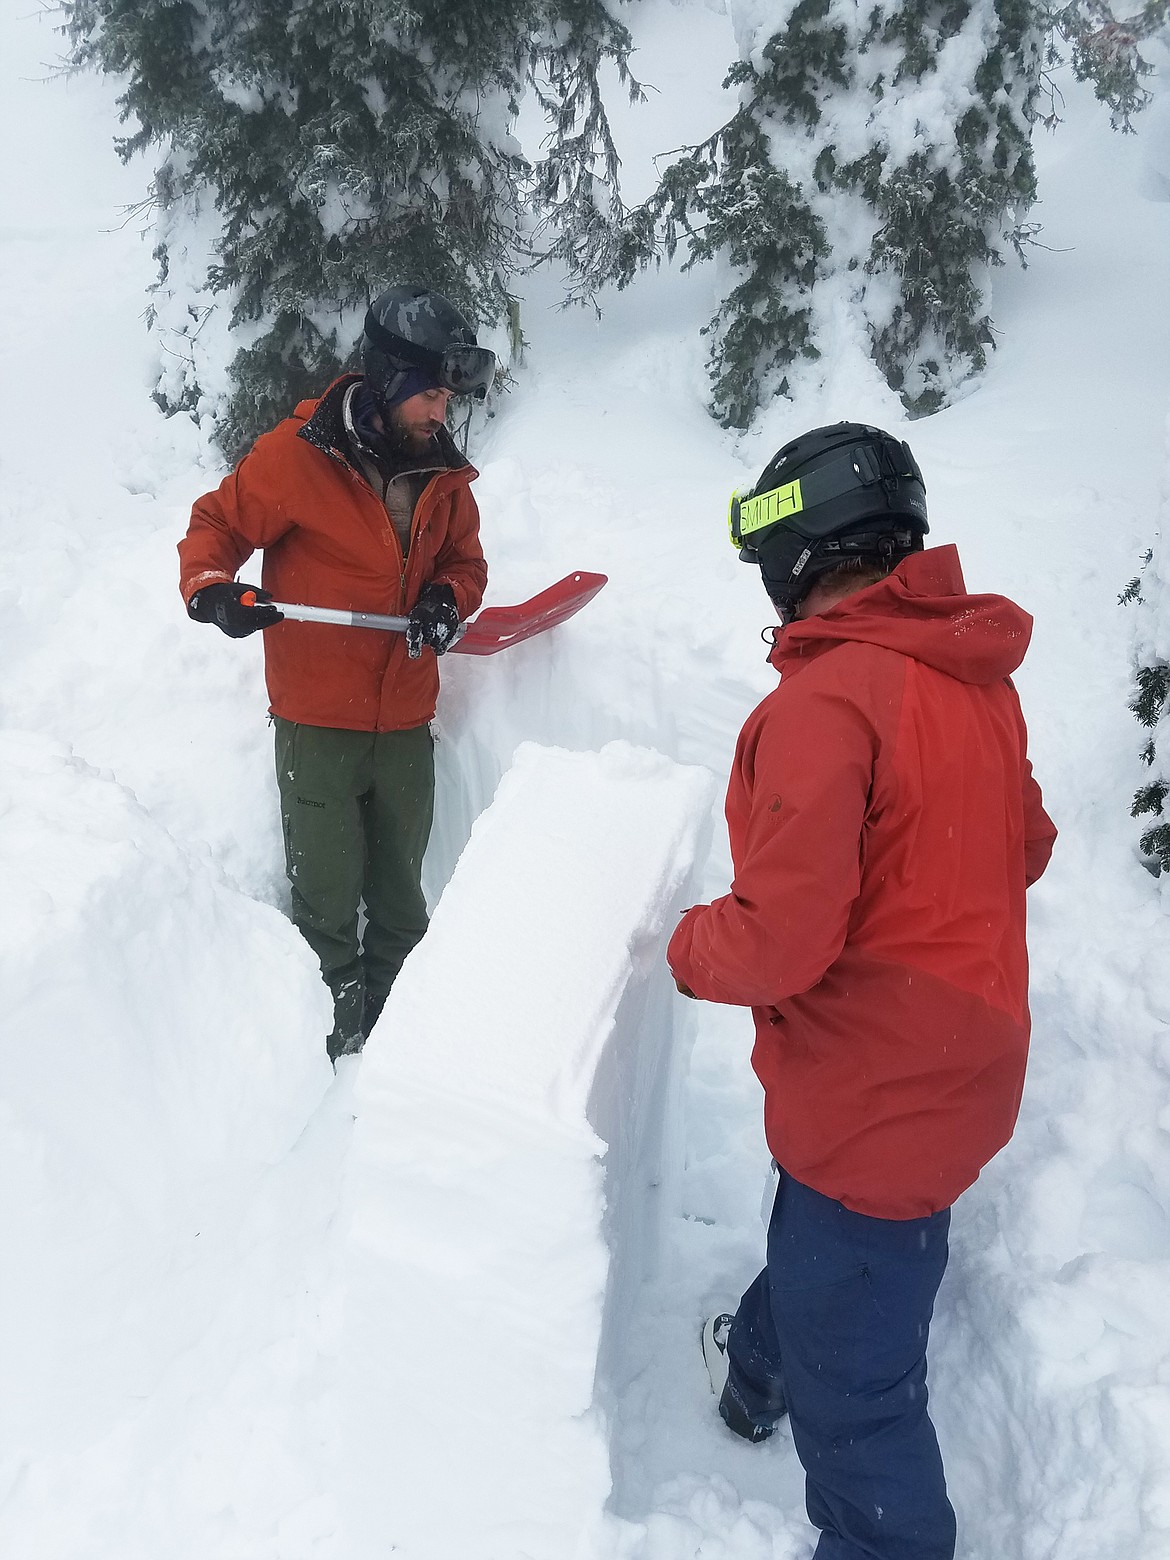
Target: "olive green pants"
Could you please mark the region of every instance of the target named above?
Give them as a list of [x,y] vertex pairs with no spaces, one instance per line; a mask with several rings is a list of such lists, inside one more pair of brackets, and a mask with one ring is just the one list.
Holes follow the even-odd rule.
[[[432,825],[434,793],[433,743],[428,725],[380,734],[295,724],[275,717],[275,749],[287,870],[292,890],[292,918],[320,960],[322,972],[335,997],[335,1037],[346,1041],[368,1033],[406,956],[423,935],[429,922],[420,882],[422,861]],[[364,907],[367,925],[359,939],[359,910]]]

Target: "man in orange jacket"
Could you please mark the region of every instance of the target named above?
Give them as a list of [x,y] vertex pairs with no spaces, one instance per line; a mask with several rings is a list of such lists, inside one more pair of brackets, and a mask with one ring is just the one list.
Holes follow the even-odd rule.
[[925,485],[909,448],[877,428],[846,423],[815,430],[781,449],[751,493],[732,498],[732,539],[758,567],[783,623],[771,657],[783,680],[750,717],[740,736],[726,803],[735,879],[727,896],[687,911],[668,946],[669,966],[685,996],[751,1007],[757,1032],[752,1064],[764,1087],[766,1139],[779,1171],[765,1266],[736,1311],[707,1321],[703,1349],[727,1426],[752,1442],[767,1438],[785,1411],[806,1473],[809,1517],[822,1531],[815,1560],[952,1560],[956,1531],[926,1400],[926,1343],[935,1295],[946,1264],[949,1207],[1011,1135],[1020,1101],[1029,1036],[1024,889],[1044,871],[1055,836],[1026,756],[1026,731],[1010,675],[1024,658],[1032,620],[1004,597],[967,595],[954,547],[925,550]]
[[[420,287],[393,287],[380,294],[367,313],[362,342],[362,374],[346,374],[263,436],[218,489],[197,500],[180,552],[180,585],[190,616],[237,638],[264,628],[266,679],[276,731],[276,761],[294,921],[315,951],[333,995],[335,1023],[326,1045],[331,1059],[360,1049],[408,952],[427,928],[420,868],[432,821],[434,784],[431,729],[439,686],[438,663],[459,623],[479,607],[487,579],[471,482],[477,473],[456,448],[444,424],[451,396],[485,397],[494,373],[494,354],[478,346],[470,323],[441,295]],[[272,600],[409,617],[405,635],[286,620]],[[256,549],[264,552],[260,589],[236,581],[237,571]],[[367,921],[359,941],[359,910]]]

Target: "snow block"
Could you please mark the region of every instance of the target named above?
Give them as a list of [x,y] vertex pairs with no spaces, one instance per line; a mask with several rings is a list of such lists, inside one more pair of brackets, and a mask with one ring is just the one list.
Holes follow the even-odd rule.
[[345,1323],[340,1392],[346,1554],[357,1560],[393,1553],[405,1560],[563,1560],[591,1552],[611,1483],[605,1408],[605,1361],[627,1307],[622,1299],[653,1261],[675,1106],[674,1018],[679,1006],[663,959],[666,939],[688,897],[691,869],[706,848],[711,776],[621,742],[594,754],[522,746],[487,812],[478,820],[424,939],[407,962],[361,1061],[346,1204]]

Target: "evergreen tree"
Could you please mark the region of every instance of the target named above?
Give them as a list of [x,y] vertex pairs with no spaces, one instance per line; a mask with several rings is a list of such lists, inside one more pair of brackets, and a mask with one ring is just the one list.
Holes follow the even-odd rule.
[[1120,598],[1123,603],[1136,603],[1140,616],[1135,662],[1135,691],[1129,707],[1147,734],[1139,757],[1150,770],[1150,778],[1137,789],[1131,805],[1131,816],[1144,821],[1140,844],[1143,853],[1155,864],[1157,870],[1170,873],[1170,720],[1170,580],[1164,538],[1144,557],[1142,573],[1131,582]]
[[1030,0],[879,0],[860,8],[850,0],[798,0],[769,15],[766,32],[752,0],[730,0],[743,50],[726,83],[740,88],[740,107],[729,123],[668,168],[655,197],[626,223],[630,239],[625,266],[612,273],[621,284],[661,246],[669,253],[685,235],[691,263],[721,253],[734,267],[735,283],[710,325],[713,409],[726,425],[745,427],[762,401],[786,391],[793,366],[816,358],[824,318],[842,296],[862,322],[875,360],[910,410],[924,413],[940,405],[961,380],[984,365],[990,335],[988,272],[1027,237],[1023,219],[1036,190],[1030,142],[1043,64],[1043,29]]
[[[1135,657],[1135,692],[1128,707],[1148,734],[1139,755],[1151,777],[1137,789],[1130,808],[1132,817],[1144,821],[1139,847],[1158,872],[1170,872],[1170,672],[1170,567],[1166,539],[1170,505],[1165,505],[1161,537],[1145,556],[1141,574],[1131,581],[1119,600],[1137,605],[1141,617]],[[1159,35],[1170,44],[1170,0],[1151,0],[1138,14],[1119,21],[1109,7],[1094,0],[1082,0],[1055,14],[1053,26],[1072,47],[1074,68],[1078,79],[1092,81],[1098,98],[1110,107],[1113,127],[1132,132],[1132,117],[1151,97],[1142,83],[1153,69],[1141,46]]]
[[[710,357],[713,409],[725,424],[745,428],[767,393],[789,393],[788,370],[797,358],[816,359],[813,288],[832,263],[831,238],[800,185],[773,161],[764,127],[747,104],[722,129],[668,169],[648,209],[662,225],[665,249],[672,255],[685,232],[690,248],[685,268],[725,252],[739,279],[704,332],[715,337]],[[744,79],[744,70],[735,70],[730,80]]]
[[531,204],[537,222],[534,255],[538,263],[559,258],[565,265],[570,301],[592,300],[600,279],[612,273],[617,252],[626,241],[623,231],[628,215],[620,195],[618,158],[599,84],[599,71],[604,61],[612,62],[632,102],[644,100],[643,86],[631,75],[628,65],[632,42],[627,30],[616,25],[601,0],[563,0],[555,7],[563,26],[552,26],[552,42],[538,45],[528,76],[552,129],[545,154],[535,168]]
[[[1093,83],[1097,97],[1110,108],[1113,127],[1131,133],[1133,116],[1149,102],[1151,95],[1142,83],[1155,70],[1143,48],[1160,35],[1165,39],[1170,30],[1170,0],[1149,0],[1137,13],[1119,19],[1106,0],[1072,0],[1071,4],[1051,8],[1046,15],[1053,37],[1070,47],[1072,65],[1076,79]],[[1058,57],[1053,45],[1050,57]]]
[[[546,216],[558,234],[581,226],[594,177],[604,193],[616,178],[616,161],[596,78],[601,61],[613,60],[626,80],[631,38],[599,0],[341,0],[331,5],[277,5],[271,0],[72,0],[68,28],[75,62],[119,73],[127,82],[119,103],[133,130],[118,147],[124,157],[153,144],[165,151],[153,187],[160,272],[153,317],[170,357],[156,393],[165,410],[211,411],[222,447],[234,453],[350,360],[369,298],[389,283],[422,280],[448,295],[481,326],[518,328],[511,285],[530,254],[526,231],[534,186],[544,191]],[[537,81],[557,108],[545,163],[533,171],[509,133],[528,81]],[[234,351],[226,386],[217,360]]]

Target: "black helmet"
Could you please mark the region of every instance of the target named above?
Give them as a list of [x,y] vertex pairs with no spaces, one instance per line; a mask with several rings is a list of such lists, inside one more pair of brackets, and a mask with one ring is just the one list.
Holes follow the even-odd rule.
[[411,371],[422,369],[439,386],[457,395],[470,395],[483,401],[491,385],[496,367],[495,354],[477,345],[475,331],[467,319],[441,294],[419,286],[394,286],[380,293],[367,312],[361,344],[362,369],[379,398],[390,400]]
[[909,446],[874,426],[843,422],[811,431],[780,448],[750,493],[732,495],[729,522],[732,539],[744,560],[758,563],[767,592],[780,612],[790,615],[820,575],[854,557],[889,567],[923,546],[923,537],[928,531],[925,484]]

